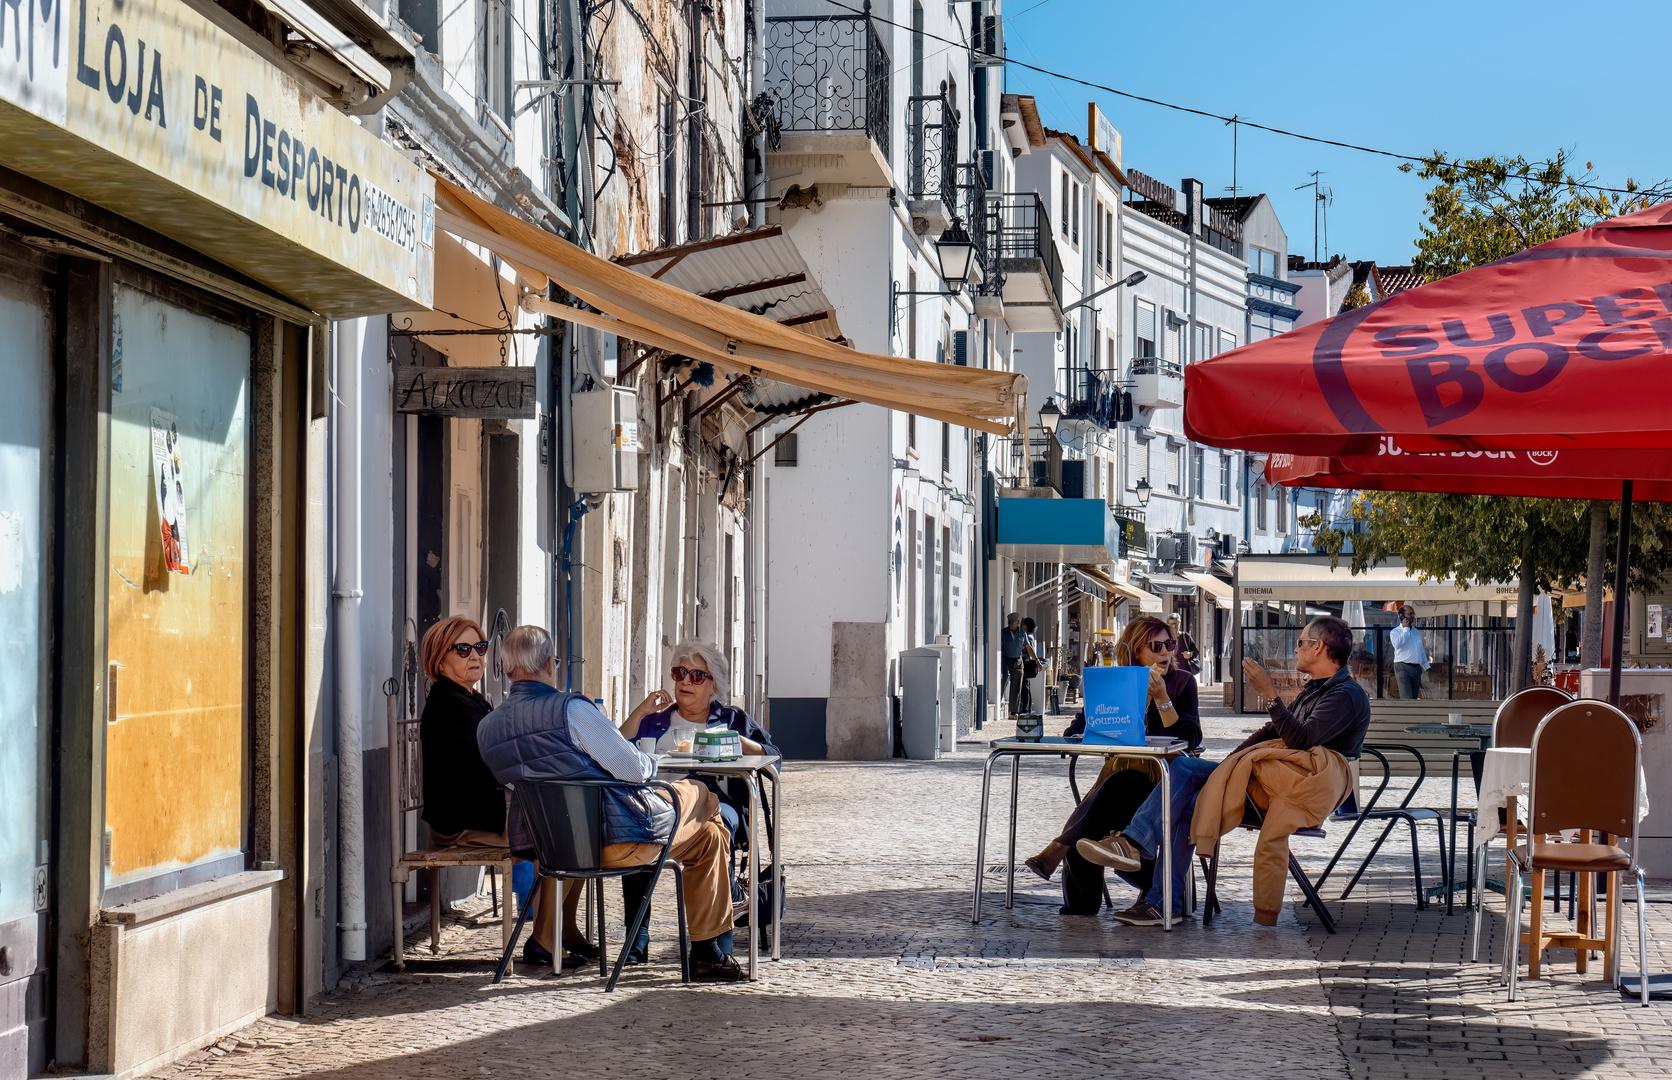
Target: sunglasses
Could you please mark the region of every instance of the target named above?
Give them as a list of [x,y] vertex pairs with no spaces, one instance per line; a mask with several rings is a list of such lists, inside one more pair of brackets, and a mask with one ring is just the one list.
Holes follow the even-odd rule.
[[1154,651],[1169,652],[1174,650],[1177,645],[1176,639],[1170,639],[1162,640],[1158,639],[1148,643],[1148,647]]
[[1302,638],[1297,639],[1296,646],[1297,651],[1303,646],[1308,645],[1321,644],[1317,639],[1310,639],[1302,637]]
[[676,666],[671,669],[670,674],[676,683],[688,680],[694,685],[700,685],[712,679],[712,674],[708,671],[696,669],[689,669],[682,666]]
[[472,650],[478,655],[485,655],[491,646],[489,641],[479,641],[473,644],[462,642],[454,643],[446,648],[463,658],[468,658]]

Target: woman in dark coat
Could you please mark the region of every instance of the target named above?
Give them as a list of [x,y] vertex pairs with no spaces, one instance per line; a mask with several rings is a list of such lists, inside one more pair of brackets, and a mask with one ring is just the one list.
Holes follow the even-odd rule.
[[[1148,768],[1108,768],[1071,813],[1061,833],[1038,854],[1024,861],[1026,866],[1047,881],[1060,864],[1067,863],[1063,879],[1064,913],[1095,915],[1102,904],[1103,868],[1084,859],[1075,848],[1079,838],[1100,838],[1125,826],[1159,780]],[[1152,616],[1141,616],[1128,624],[1115,651],[1118,664],[1150,667],[1146,735],[1172,735],[1193,750],[1199,749],[1202,739],[1195,677],[1176,666],[1178,642],[1166,623]],[[1122,876],[1135,885],[1148,888],[1148,873]]]

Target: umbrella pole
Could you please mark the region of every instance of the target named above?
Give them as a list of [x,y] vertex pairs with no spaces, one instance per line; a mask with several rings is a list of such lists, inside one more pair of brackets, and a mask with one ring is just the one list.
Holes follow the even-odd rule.
[[1609,678],[1609,703],[1617,707],[1620,699],[1625,606],[1629,598],[1629,544],[1631,525],[1632,493],[1632,480],[1623,480],[1622,484],[1615,578],[1615,598],[1611,635],[1612,641]]

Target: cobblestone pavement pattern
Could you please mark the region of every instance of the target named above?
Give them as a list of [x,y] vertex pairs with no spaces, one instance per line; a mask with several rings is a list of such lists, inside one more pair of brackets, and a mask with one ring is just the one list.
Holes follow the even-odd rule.
[[[607,1075],[611,1077],[992,1077],[1307,1078],[1658,1076],[1672,1074],[1672,1003],[1638,1009],[1601,982],[1599,959],[1587,978],[1575,975],[1570,951],[1552,951],[1546,977],[1510,1006],[1495,976],[1502,898],[1492,893],[1480,963],[1468,963],[1468,916],[1412,903],[1408,834],[1395,833],[1348,903],[1334,903],[1340,933],[1330,937],[1295,900],[1274,929],[1254,925],[1247,890],[1252,833],[1227,837],[1220,876],[1224,913],[1207,929],[1194,917],[1172,933],[1059,914],[1056,889],[1021,871],[1014,910],[1003,908],[1002,872],[989,873],[983,921],[970,922],[971,874],[983,752],[967,741],[960,752],[938,762],[792,763],[785,768],[784,807],[788,897],[781,962],[762,961],[762,980],[752,985],[684,987],[678,983],[670,887],[660,899],[651,965],[627,970],[615,993],[605,996],[594,966],[560,978],[520,965],[501,986],[490,985],[499,927],[450,922],[439,960],[423,951],[402,975],[373,962],[311,1005],[307,1017],[270,1017],[157,1074],[182,1078],[272,1077],[342,1078]],[[1060,760],[1025,762],[1018,816],[1018,855],[1038,849],[1071,807]],[[1672,907],[1655,902],[1650,914],[1651,969],[1672,970]],[[1221,756],[1252,727],[1251,717],[1207,716],[1209,757]],[[1001,864],[1008,813],[999,769],[987,862]],[[1303,863],[1316,875],[1339,839],[1295,842]],[[1427,784],[1417,804],[1445,805],[1449,779]],[[1431,825],[1422,831],[1430,884],[1439,872]],[[611,888],[614,944],[622,937],[618,889]],[[1124,908],[1131,890],[1111,877],[1113,900]],[[1628,947],[1635,956],[1635,919],[1627,905]],[[1345,879],[1332,878],[1325,895],[1337,897]]]

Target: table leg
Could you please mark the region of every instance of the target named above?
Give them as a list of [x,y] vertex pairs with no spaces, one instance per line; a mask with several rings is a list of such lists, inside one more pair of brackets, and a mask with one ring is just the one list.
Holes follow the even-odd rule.
[[996,750],[990,754],[984,767],[979,819],[972,918],[972,923],[979,923],[980,919],[984,873],[985,846],[987,834],[991,772],[994,764],[1003,752]]
[[1012,910],[1014,903],[1014,875],[1017,823],[1017,810],[1019,791],[1019,770],[1020,754],[1012,755],[1010,802],[1009,836],[1007,854],[1005,883],[1006,891],[1006,910]]
[[1452,764],[1450,818],[1450,849],[1448,855],[1449,861],[1447,877],[1446,910],[1448,915],[1452,914],[1454,909],[1454,894],[1457,833],[1460,751],[1454,751]]
[[748,855],[749,875],[748,894],[749,916],[748,939],[748,978],[750,982],[757,981],[758,977],[760,911],[758,900],[759,869],[758,862],[759,844],[753,840],[761,835],[758,826],[758,811],[761,794],[757,778],[751,773],[746,779],[749,790],[749,816],[748,829],[751,840]]
[[774,891],[773,900],[779,909],[772,911],[772,959],[777,962],[781,957],[780,945],[783,886],[782,877],[784,861],[781,844],[780,779],[776,769],[769,766],[765,773],[772,781],[772,812],[771,847],[773,859]]
[[1161,784],[1163,807],[1162,865],[1163,889],[1162,925],[1165,932],[1170,933],[1172,927],[1173,905],[1171,871],[1173,854],[1172,845],[1172,810],[1170,792],[1170,761],[1161,758]]

